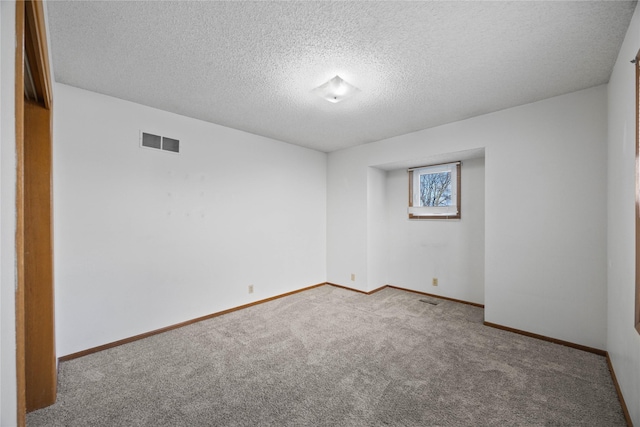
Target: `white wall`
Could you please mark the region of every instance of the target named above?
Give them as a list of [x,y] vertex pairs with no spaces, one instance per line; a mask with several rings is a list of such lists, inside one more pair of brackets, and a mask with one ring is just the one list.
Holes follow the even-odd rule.
[[606,206],[593,201],[606,199],[606,86],[601,86],[531,104],[328,154],[328,281],[361,289],[369,289],[366,276],[354,286],[348,279],[348,272],[367,271],[367,254],[370,249],[366,237],[368,215],[367,192],[368,168],[372,166],[485,147],[485,317],[487,321],[604,350],[606,341]]
[[636,9],[613,71],[608,88],[608,204],[608,319],[607,348],[634,425],[640,425],[640,336],[633,326],[635,291],[635,147],[636,140],[635,105],[635,68],[630,62],[640,48],[640,12]]
[[[408,198],[408,174],[405,168],[388,172],[387,185],[388,243],[389,283],[396,286],[481,304],[484,304],[484,208],[484,158],[471,158],[463,161],[461,168],[461,220],[409,220],[407,212]],[[438,287],[432,286],[432,277],[438,277]]]
[[368,214],[367,223],[367,271],[368,285],[367,290],[373,290],[389,284],[388,270],[389,266],[388,258],[389,254],[388,247],[388,215],[387,211],[388,199],[386,182],[387,178],[387,172],[377,168],[371,167],[367,169],[368,176],[367,181],[367,210]]
[[[326,281],[326,154],[63,85],[57,84],[54,126],[54,212],[57,352],[61,356],[283,293]],[[139,147],[139,129],[181,140],[180,155]],[[248,294],[249,284],[255,285],[255,294]]]
[[[329,282],[346,286],[363,291],[373,290],[375,285],[368,286],[367,277],[368,273],[367,250],[368,234],[367,236],[368,178],[369,171],[358,161],[357,150],[341,151],[342,156],[328,155],[332,159],[327,165],[327,276]],[[348,173],[351,165],[355,165],[359,173]],[[351,274],[355,274],[355,281],[350,280]]]
[[0,425],[9,427],[17,424],[16,367],[15,310],[16,261],[15,242],[16,213],[15,204],[16,167],[15,150],[15,98],[14,93],[15,69],[15,1],[1,1],[0,6],[0,199],[2,201],[0,211],[0,326],[1,330],[0,345]]

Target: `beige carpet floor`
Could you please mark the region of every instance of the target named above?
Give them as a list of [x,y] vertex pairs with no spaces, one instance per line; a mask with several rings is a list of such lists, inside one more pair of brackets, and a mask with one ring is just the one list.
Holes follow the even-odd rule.
[[389,288],[369,296],[330,286],[323,286],[60,364],[58,401],[56,405],[28,414],[27,426],[447,426],[625,426],[625,421],[604,357],[484,326],[482,308],[446,301],[433,305],[420,301],[421,295]]

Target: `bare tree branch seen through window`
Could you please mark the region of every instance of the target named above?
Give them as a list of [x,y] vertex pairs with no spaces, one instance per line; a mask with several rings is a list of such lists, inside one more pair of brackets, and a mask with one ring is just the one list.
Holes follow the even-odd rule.
[[451,206],[451,172],[440,172],[436,173],[424,174],[420,175],[420,196],[421,206],[428,206],[432,207],[443,206]]

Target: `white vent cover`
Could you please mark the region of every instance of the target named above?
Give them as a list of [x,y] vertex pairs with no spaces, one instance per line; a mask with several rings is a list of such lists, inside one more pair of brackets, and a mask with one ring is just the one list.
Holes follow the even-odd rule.
[[158,149],[175,153],[179,153],[179,149],[180,141],[176,139],[166,137],[144,132],[141,131],[140,141],[141,147],[151,148],[154,149]]

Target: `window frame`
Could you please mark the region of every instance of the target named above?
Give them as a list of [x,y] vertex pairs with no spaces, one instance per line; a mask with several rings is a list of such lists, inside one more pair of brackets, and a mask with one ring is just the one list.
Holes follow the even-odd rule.
[[[408,218],[411,219],[423,220],[438,219],[461,219],[461,161],[453,161],[455,162],[450,162],[426,165],[407,169],[409,182],[409,197]],[[455,169],[455,175],[452,176],[455,178],[454,189],[455,193],[451,198],[455,200],[456,214],[443,214],[429,213],[421,214],[412,212],[412,208],[420,207],[413,204],[414,198],[414,187],[415,173],[430,168],[434,168],[434,173],[443,166],[449,166]]]

